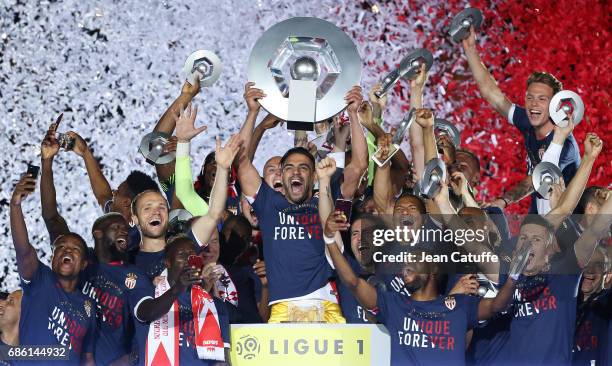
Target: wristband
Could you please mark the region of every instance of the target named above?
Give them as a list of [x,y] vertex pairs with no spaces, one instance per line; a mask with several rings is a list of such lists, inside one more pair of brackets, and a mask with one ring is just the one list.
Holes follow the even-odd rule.
[[509,274],[509,277],[515,282],[517,282],[519,277],[520,277],[521,274],[519,273],[517,274]]
[[336,243],[336,241],[334,237],[330,238],[323,234],[323,237],[324,241],[327,245],[331,245]]

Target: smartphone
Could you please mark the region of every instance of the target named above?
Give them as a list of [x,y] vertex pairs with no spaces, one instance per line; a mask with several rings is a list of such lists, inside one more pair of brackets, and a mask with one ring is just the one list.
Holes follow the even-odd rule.
[[188,258],[188,262],[189,266],[194,267],[199,270],[202,270],[203,266],[204,266],[203,259],[201,256],[195,255],[190,255]]
[[386,159],[383,162],[381,155],[382,153],[380,148],[376,151],[372,157],[372,160],[380,167],[384,166],[399,150],[399,145],[395,144],[391,144],[389,147],[389,153]]
[[28,163],[28,166],[26,174],[27,174],[36,179],[38,178],[38,176],[40,168],[39,166],[33,165]]
[[339,211],[343,213],[346,218],[346,222],[350,223],[352,208],[352,202],[353,201],[340,198],[337,198],[335,202],[335,211]]

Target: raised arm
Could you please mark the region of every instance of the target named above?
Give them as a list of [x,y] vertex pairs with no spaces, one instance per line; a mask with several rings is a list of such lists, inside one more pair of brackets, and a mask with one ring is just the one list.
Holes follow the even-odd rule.
[[50,127],[41,145],[41,180],[40,184],[41,192],[41,196],[42,216],[50,236],[50,242],[53,243],[56,238],[61,235],[70,231],[64,218],[58,213],[56,198],[56,193],[53,176],[53,161],[55,156],[58,152],[60,147],[55,135],[57,126],[54,122]]
[[[180,94],[167,109],[160,118],[153,130],[155,132],[163,132],[172,135],[175,128],[177,119],[181,110],[187,106],[200,91],[200,86],[199,81],[196,77],[196,83],[193,85],[186,81],[183,86]],[[169,163],[161,165],[155,165],[158,178],[160,182],[166,182],[172,175],[175,171],[175,162],[173,161]]]
[[[336,271],[342,282],[346,285],[362,306],[367,309],[374,309],[377,305],[377,293],[375,287],[369,284],[364,280],[360,278],[355,274],[347,260],[338,248],[337,244],[333,241],[327,245],[328,252],[331,258]],[[340,212],[333,212],[324,223],[324,237],[331,238],[337,237],[339,230],[346,230],[349,226],[344,215]]]
[[102,172],[96,159],[83,138],[74,131],[66,133],[73,138],[75,142],[74,148],[71,150],[83,159],[85,163],[85,165],[93,192],[98,203],[102,208],[109,201],[113,199],[113,194],[110,185]]
[[[374,202],[380,211],[387,214],[393,214],[394,198],[393,186],[390,184],[391,180],[391,173],[390,162],[388,162],[381,167],[377,167],[375,172],[373,184],[373,196]],[[379,159],[383,161],[387,159],[392,136],[388,134],[378,139],[378,146],[381,150]]]
[[584,142],[585,149],[583,158],[577,172],[559,199],[557,206],[552,209],[546,216],[548,219],[557,229],[565,219],[568,216],[573,212],[577,205],[587,184],[593,166],[603,147],[603,143],[599,137],[592,133],[588,133]]
[[424,163],[438,157],[437,150],[435,135],[434,130],[434,118],[433,114],[431,110],[425,108],[421,108],[416,110],[415,115],[415,120],[416,124],[420,126],[422,132],[422,136],[424,147]]
[[31,280],[38,267],[38,259],[35,250],[29,241],[27,229],[22,211],[21,204],[27,196],[34,192],[36,184],[36,179],[28,175],[23,175],[17,184],[13,192],[10,203],[10,222],[12,239],[15,250],[18,269],[20,277],[25,280]]
[[470,69],[479,88],[481,94],[493,108],[505,118],[508,116],[508,113],[512,103],[503,93],[498,86],[496,81],[486,68],[481,59],[476,48],[476,38],[473,26],[470,30],[470,36],[462,41],[464,51],[466,55]]
[[583,233],[574,245],[574,248],[578,264],[581,268],[585,268],[589,263],[595,249],[598,244],[599,240],[608,235],[612,221],[612,195],[608,195],[608,197],[591,225]]
[[225,146],[221,148],[221,143],[219,139],[216,140],[216,145],[215,158],[217,166],[215,180],[211,191],[210,206],[207,214],[196,219],[193,223],[191,228],[194,235],[201,243],[207,243],[212,233],[216,228],[217,223],[222,217],[226,207],[227,191],[227,185],[232,162],[240,149],[242,143],[238,134],[230,137]]
[[355,86],[346,94],[345,99],[348,105],[347,110],[349,116],[351,133],[351,146],[352,150],[351,161],[344,169],[344,178],[340,191],[342,196],[346,198],[352,198],[359,185],[363,172],[368,168],[368,151],[366,139],[360,123],[358,113],[363,101],[363,97],[359,86]]
[[494,298],[485,298],[481,299],[478,309],[478,320],[488,320],[495,314],[506,310],[512,301],[515,287],[515,281],[509,277],[503,286],[498,293]]
[[273,115],[269,113],[255,129],[249,145],[248,146],[248,156],[251,162],[253,161],[256,152],[264,132],[275,127],[282,121],[278,119]]
[[[409,139],[411,148],[412,160],[417,177],[421,177],[424,167],[426,161],[425,156],[422,127],[417,123],[412,123],[409,129]],[[422,65],[421,70],[417,78],[411,81],[410,108],[420,109],[424,107],[422,101],[424,90],[424,86],[427,80],[428,74],[426,69],[426,65]]]
[[237,174],[239,183],[243,193],[249,197],[254,197],[262,183],[262,179],[249,158],[247,149],[246,147],[250,146],[254,128],[254,124],[261,105],[257,100],[266,96],[261,89],[254,88],[254,83],[248,82],[245,86],[244,98],[248,107],[248,113],[245,122],[240,131],[240,138],[244,147],[239,153]]
[[201,216],[206,214],[209,209],[209,205],[198,195],[193,186],[190,155],[190,143],[191,139],[206,130],[207,126],[195,127],[195,120],[197,116],[197,108],[189,104],[185,109],[180,112],[180,115],[176,122],[176,134],[178,141],[176,156],[175,173],[175,195],[182,204],[185,209],[195,216]]
[[[326,157],[317,163],[316,167],[316,171],[319,182],[319,204],[318,209],[321,222],[325,222],[334,209],[334,204],[331,191],[331,178],[336,170],[336,163],[334,159],[330,157]],[[337,232],[333,238],[335,243],[339,246],[340,250],[343,250],[343,245],[341,237]]]

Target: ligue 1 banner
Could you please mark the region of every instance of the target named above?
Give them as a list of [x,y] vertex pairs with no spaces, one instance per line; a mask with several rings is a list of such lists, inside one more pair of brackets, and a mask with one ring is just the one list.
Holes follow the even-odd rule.
[[326,325],[322,324],[252,324],[248,325],[231,325],[231,364],[235,366],[267,366],[282,365],[305,366],[318,365],[316,366],[347,365],[353,366],[390,365],[390,338],[388,332],[381,325],[350,324]]

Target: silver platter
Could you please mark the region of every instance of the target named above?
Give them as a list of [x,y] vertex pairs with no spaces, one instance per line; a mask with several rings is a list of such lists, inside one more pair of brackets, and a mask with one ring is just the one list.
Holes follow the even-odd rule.
[[443,182],[447,180],[446,173],[447,171],[445,163],[439,158],[434,158],[426,163],[420,183],[420,192],[422,196],[428,199],[434,198],[441,188]]
[[196,78],[200,78],[200,86],[205,87],[213,85],[218,79],[222,70],[222,64],[218,56],[213,52],[206,50],[197,50],[188,57],[183,67],[183,74],[188,82],[193,85],[195,82]]
[[475,30],[478,30],[482,24],[483,18],[482,12],[476,8],[466,8],[455,16],[452,21],[450,26],[449,33],[454,42],[458,43],[469,36],[470,28],[472,26],[474,26]]
[[552,163],[548,162],[540,162],[534,169],[532,175],[532,182],[534,189],[541,197],[545,199],[549,199],[550,192],[553,184],[558,184],[562,176],[562,172],[557,166]]
[[163,147],[169,140],[171,136],[165,133],[159,132],[151,132],[143,137],[139,147],[139,151],[150,164],[157,165],[155,164],[161,165],[169,163],[175,159],[175,152],[167,153],[163,153]]
[[550,117],[556,125],[563,128],[567,126],[569,122],[567,118],[568,109],[573,111],[573,118],[575,126],[579,124],[583,118],[584,114],[584,104],[580,96],[575,92],[568,90],[562,90],[555,94],[551,100],[549,106],[549,113]]
[[333,51],[334,57],[341,69],[337,76],[331,85],[325,85],[326,93],[317,99],[314,123],[334,116],[346,108],[345,94],[355,85],[359,85],[361,76],[361,60],[356,47],[350,37],[332,23],[324,20],[312,17],[295,17],[276,24],[267,30],[256,43],[251,52],[248,67],[248,79],[255,83],[255,87],[262,89],[267,97],[258,100],[264,109],[281,120],[288,120],[288,104],[289,100],[279,86],[270,68],[273,57],[277,54],[281,45],[286,44],[287,40],[300,37],[318,39],[324,39]]
[[461,138],[460,133],[456,126],[450,122],[444,119],[436,118],[434,122],[434,129],[441,131],[450,137],[456,149],[460,147]]

